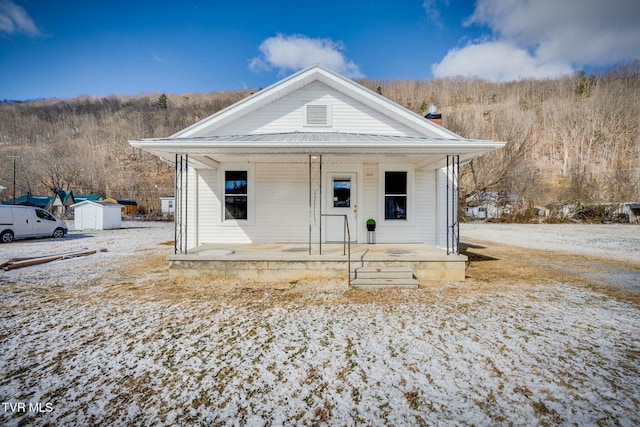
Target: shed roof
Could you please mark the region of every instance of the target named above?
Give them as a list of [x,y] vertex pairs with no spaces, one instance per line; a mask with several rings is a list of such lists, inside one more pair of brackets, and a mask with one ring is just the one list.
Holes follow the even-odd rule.
[[101,207],[106,208],[116,207],[117,208],[122,208],[122,205],[115,203],[100,201],[85,200],[80,202],[79,202],[72,205],[70,206],[75,208],[83,206],[92,205]]

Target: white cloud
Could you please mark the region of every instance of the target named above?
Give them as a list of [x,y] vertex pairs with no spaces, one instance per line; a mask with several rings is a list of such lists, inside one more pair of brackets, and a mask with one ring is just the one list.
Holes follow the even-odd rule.
[[259,48],[262,54],[250,60],[250,68],[256,70],[267,70],[276,68],[283,72],[290,70],[295,71],[305,68],[314,64],[320,64],[344,75],[351,78],[360,78],[364,77],[354,62],[347,60],[344,54],[344,45],[327,38],[311,38],[304,35],[285,35],[279,34],[263,41]]
[[640,58],[640,25],[636,22],[640,14],[640,3],[636,0],[616,0],[612,3],[599,0],[532,0],[478,0],[473,14],[465,24],[486,26],[491,32],[491,40],[474,42],[464,47],[451,50],[441,62],[433,65],[432,69],[435,76],[454,75],[474,75],[493,80],[508,80],[529,77],[552,77],[560,73],[569,73],[584,66],[602,66]]
[[505,81],[518,80],[524,78],[538,78],[555,77],[573,72],[571,65],[567,62],[559,62],[545,63],[534,57],[527,51],[507,42],[486,42],[470,45],[463,48],[450,50],[441,62],[433,65],[432,70],[434,75],[439,77],[444,76],[460,75],[477,77],[490,80]]
[[9,0],[2,0],[0,3],[0,32],[11,34],[16,33],[23,33],[34,36],[38,36],[42,34],[34,22],[25,9]]
[[443,28],[444,26],[440,12],[440,2],[443,6],[448,7],[449,5],[449,0],[424,0],[422,5],[425,11],[428,18],[439,28]]

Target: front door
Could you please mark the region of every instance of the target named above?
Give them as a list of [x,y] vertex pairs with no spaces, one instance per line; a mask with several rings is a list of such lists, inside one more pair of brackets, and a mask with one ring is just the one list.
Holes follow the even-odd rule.
[[331,215],[323,217],[323,222],[326,232],[325,234],[327,242],[343,242],[345,234],[344,218],[346,214],[350,233],[351,241],[357,241],[357,212],[358,208],[357,203],[357,173],[342,173],[332,172],[327,174],[327,181],[326,214]]

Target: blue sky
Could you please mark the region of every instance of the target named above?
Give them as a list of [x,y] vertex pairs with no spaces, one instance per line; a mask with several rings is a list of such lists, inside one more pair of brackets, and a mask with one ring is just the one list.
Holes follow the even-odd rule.
[[153,92],[180,93],[217,91],[265,87],[299,69],[318,62],[354,79],[422,79],[456,75],[475,76],[495,81],[553,77],[581,70],[599,68],[640,58],[640,0],[488,0],[466,1],[444,0],[280,1],[206,1],[202,0],[152,1],[0,0],[0,99],[66,98],[80,96],[134,95]]

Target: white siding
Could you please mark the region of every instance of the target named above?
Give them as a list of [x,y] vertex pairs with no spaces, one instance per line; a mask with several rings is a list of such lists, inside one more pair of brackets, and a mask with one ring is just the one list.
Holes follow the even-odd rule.
[[256,241],[265,242],[303,242],[308,241],[309,207],[308,165],[281,165],[259,164],[256,167],[256,229],[252,232]]
[[220,220],[221,208],[221,201],[218,196],[217,183],[217,170],[213,169],[205,169],[199,170],[198,179],[198,204],[197,219],[199,227],[199,233],[198,240],[199,244],[210,243],[217,242],[216,238],[220,238],[217,227]]
[[417,189],[416,198],[416,213],[418,216],[418,220],[417,224],[421,231],[420,235],[423,243],[436,246],[436,222],[437,218],[436,209],[437,200],[436,191],[436,172],[432,170],[430,171],[420,171],[416,172]]
[[[222,186],[220,182],[221,170],[200,170],[198,174],[197,191],[198,198],[197,211],[197,222],[199,228],[198,244],[219,243],[308,242],[309,221],[308,166],[303,164],[255,164],[254,181],[251,185],[254,199],[254,220],[235,224],[222,221]],[[411,220],[406,222],[384,222],[384,198],[380,191],[384,184],[380,182],[380,173],[378,164],[367,164],[362,166],[362,181],[360,189],[362,202],[357,221],[359,242],[367,242],[367,236],[364,224],[368,218],[374,218],[377,223],[376,239],[378,243],[394,243],[403,242],[436,244],[436,198],[436,171],[417,171],[410,174],[413,180],[410,191]],[[196,222],[190,218],[189,228],[192,230]],[[190,247],[196,243],[190,238]]]
[[[366,222],[370,218],[375,220],[377,225],[381,222],[378,213],[379,200],[378,193],[378,164],[365,164],[363,167],[363,193],[362,214],[358,216],[360,225]],[[363,229],[365,234],[360,240],[364,242],[367,242],[366,225]]]
[[198,182],[198,198],[199,244],[214,243],[307,242],[308,240],[308,167],[304,165],[278,164],[256,164],[254,172],[254,182],[249,183],[249,197],[255,198],[253,220],[234,223],[222,221],[222,185],[218,183],[220,170],[200,170]]
[[[387,135],[403,135],[420,136],[416,131],[365,105],[319,82],[314,82],[295,92],[276,101],[268,106],[243,117],[216,131],[216,135],[232,135],[316,131],[342,132]],[[324,127],[312,126],[304,126],[307,103],[319,103],[331,105],[331,126]]]
[[187,224],[183,224],[184,228],[186,225],[186,232],[183,236],[187,243],[187,249],[195,247],[199,244],[197,238],[196,232],[197,226],[197,215],[194,213],[197,212],[198,201],[196,197],[197,191],[197,170],[190,166],[188,166],[186,174],[187,178],[185,183],[186,185],[186,191],[183,186],[183,196],[186,196],[186,206],[187,208],[183,220]]
[[434,245],[436,240],[435,232],[436,214],[436,198],[435,175],[434,171],[408,171],[409,183],[408,217],[408,221],[384,221],[384,170],[392,170],[397,169],[390,165],[382,165],[378,172],[377,225],[377,234],[376,238],[378,243],[425,243]]
[[436,246],[445,249],[447,248],[447,198],[446,194],[448,177],[447,176],[447,168],[441,168],[436,171],[437,175],[437,201],[436,242]]
[[121,227],[121,210],[120,206],[113,207],[109,207],[105,206],[104,209],[103,223],[104,229],[115,229]]

